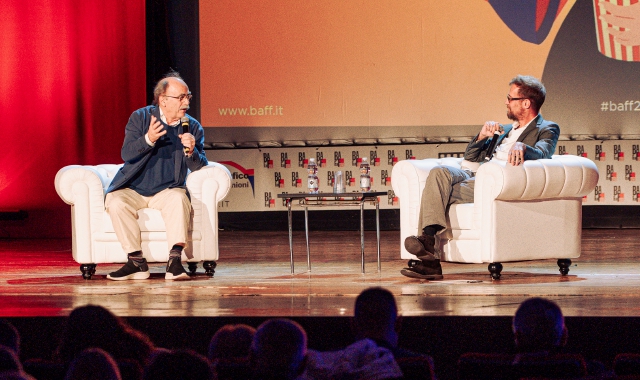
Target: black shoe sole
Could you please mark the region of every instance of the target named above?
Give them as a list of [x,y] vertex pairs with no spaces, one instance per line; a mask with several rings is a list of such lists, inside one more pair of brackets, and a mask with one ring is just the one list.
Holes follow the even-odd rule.
[[417,237],[411,236],[406,238],[404,244],[407,251],[412,254],[423,260],[429,261],[433,261],[437,259],[433,253],[427,251]]
[[409,269],[403,269],[402,271],[401,269],[401,274],[407,277],[420,279],[427,280],[442,280],[444,276],[440,274],[426,275],[415,272]]

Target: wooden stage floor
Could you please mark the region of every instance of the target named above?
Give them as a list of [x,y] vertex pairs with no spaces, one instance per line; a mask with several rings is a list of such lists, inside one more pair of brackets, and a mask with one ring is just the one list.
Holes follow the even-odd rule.
[[0,240],[0,317],[67,316],[74,307],[89,304],[103,305],[123,317],[145,317],[149,316],[188,317],[230,316],[237,317],[305,317],[309,316],[332,317],[353,315],[354,298],[366,287],[381,286],[395,294],[402,316],[512,316],[520,302],[529,297],[540,296],[556,301],[566,315],[583,317],[640,316],[640,271],[638,230],[623,229],[599,230],[583,230],[582,257],[573,261],[568,277],[560,276],[555,260],[505,263],[501,281],[491,281],[485,264],[443,263],[444,280],[431,282],[409,279],[398,273],[407,262],[399,259],[399,231],[382,231],[382,271],[376,271],[375,232],[366,232],[366,274],[360,274],[360,244],[358,231],[333,232],[315,231],[310,232],[312,272],[307,272],[304,232],[294,232],[296,275],[290,275],[288,237],[286,232],[255,232],[221,231],[219,243],[221,252],[214,278],[207,277],[200,265],[196,278],[190,281],[173,283],[164,280],[164,263],[151,264],[152,277],[148,280],[115,282],[106,279],[106,274],[120,267],[116,264],[100,264],[92,280],[82,280],[78,264],[71,259],[71,240]]

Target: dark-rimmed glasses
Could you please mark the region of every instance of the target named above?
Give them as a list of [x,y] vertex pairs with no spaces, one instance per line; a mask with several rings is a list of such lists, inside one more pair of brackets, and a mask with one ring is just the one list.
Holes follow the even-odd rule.
[[190,93],[186,94],[182,94],[178,96],[163,95],[163,96],[178,99],[181,103],[185,98],[190,101],[191,100],[193,95]]
[[529,98],[523,97],[512,97],[508,94],[507,93],[507,98],[508,102],[519,100],[524,100]]

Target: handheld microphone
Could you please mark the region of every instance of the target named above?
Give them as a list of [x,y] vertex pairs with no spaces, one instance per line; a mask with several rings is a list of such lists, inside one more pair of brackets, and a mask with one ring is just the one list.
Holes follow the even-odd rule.
[[495,131],[487,150],[487,155],[485,156],[485,160],[491,160],[495,152],[499,138],[499,137],[504,131],[501,125],[499,129]]
[[[188,133],[189,133],[189,121],[188,117],[183,117],[181,118],[182,132],[183,134]],[[190,150],[189,147],[184,147],[183,149],[185,154],[189,154]]]

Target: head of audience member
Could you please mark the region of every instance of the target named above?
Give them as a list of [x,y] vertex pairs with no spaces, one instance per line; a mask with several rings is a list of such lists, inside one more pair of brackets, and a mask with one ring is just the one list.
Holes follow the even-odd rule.
[[300,375],[304,370],[307,352],[307,336],[303,328],[296,322],[286,319],[271,319],[261,324],[256,331],[251,346],[250,362],[254,372],[254,378],[264,380],[279,379],[283,380],[294,379]]
[[158,350],[152,355],[148,364],[144,369],[143,374],[143,380],[170,380],[179,379],[202,380],[213,380],[214,376],[212,368],[207,358],[191,350],[181,349],[176,350]]
[[23,371],[6,371],[4,372],[0,372],[0,379],[3,380],[36,380],[35,378]]
[[515,342],[517,347],[520,352],[554,351],[566,345],[568,335],[565,325],[563,315],[559,306],[555,303],[549,300],[535,297],[522,302],[517,310],[513,319],[513,330],[515,337]]
[[19,356],[20,354],[20,338],[18,330],[10,323],[4,319],[0,319],[0,345],[7,347],[11,349]]
[[245,324],[230,324],[222,327],[214,334],[210,342],[208,352],[208,358],[213,362],[219,359],[227,359],[248,358],[250,352],[252,340],[257,329]]
[[65,380],[121,380],[120,372],[117,364],[110,354],[103,350],[98,348],[90,348],[80,352],[71,363],[65,377]]
[[144,366],[150,354],[155,348],[147,336],[136,330],[102,306],[88,305],[73,309],[67,320],[66,328],[63,332],[60,344],[57,349],[55,355],[56,359],[64,363],[69,363],[82,351],[88,348],[100,348],[104,350],[116,359],[132,359]]
[[379,342],[381,341],[392,347],[397,347],[398,343],[398,334],[401,324],[401,320],[397,313],[397,306],[393,294],[387,290],[379,287],[375,287],[364,290],[356,299],[355,304],[354,317],[352,325],[357,340],[368,338]]
[[20,361],[15,352],[11,348],[4,346],[0,346],[0,373],[7,371],[22,371],[23,369]]

